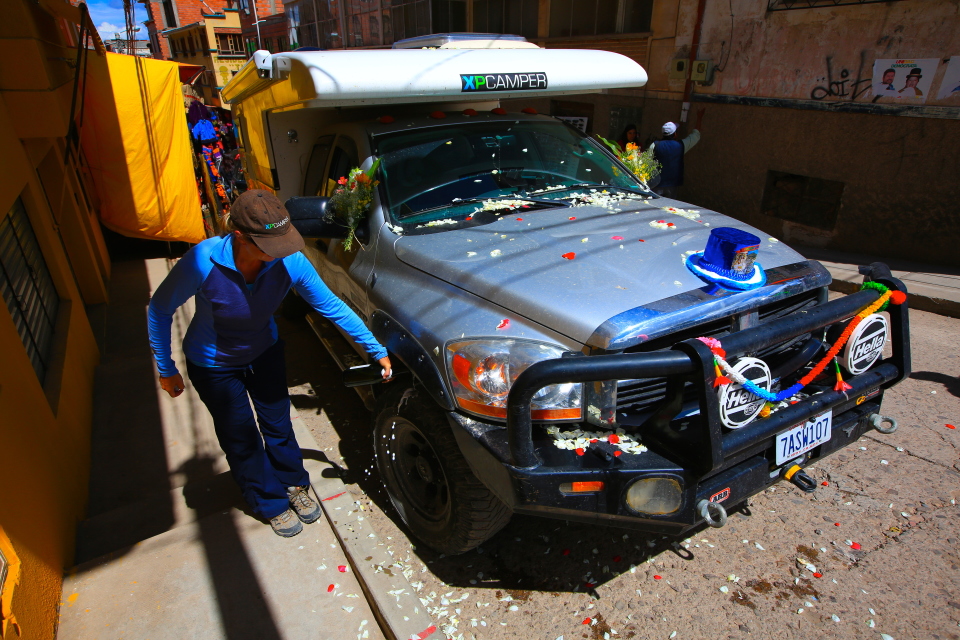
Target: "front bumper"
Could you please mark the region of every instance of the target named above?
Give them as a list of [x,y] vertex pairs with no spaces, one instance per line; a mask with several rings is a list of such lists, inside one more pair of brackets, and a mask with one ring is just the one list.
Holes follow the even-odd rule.
[[[515,512],[582,521],[602,522],[652,531],[679,533],[703,521],[696,507],[703,500],[725,502],[724,506],[734,506],[780,480],[782,468],[775,463],[774,443],[776,435],[829,410],[833,413],[832,439],[787,464],[806,465],[856,441],[870,427],[869,416],[879,412],[883,392],[910,374],[907,303],[889,307],[892,354],[861,375],[845,379],[852,388],[844,393],[825,388],[801,401],[734,431],[722,427],[714,385],[713,353],[698,340],[687,340],[661,352],[596,356],[550,360],[533,365],[517,379],[509,395],[507,428],[477,421],[456,413],[449,414],[458,441],[475,474]],[[530,417],[530,400],[539,389],[554,383],[668,377],[667,395],[656,412],[638,431],[648,450],[642,454],[614,457],[602,447],[591,447],[583,457],[557,447],[543,429],[534,429]],[[781,319],[726,336],[722,343],[730,359],[759,351],[775,343],[818,331],[851,317],[878,298],[876,290],[866,290]],[[630,510],[625,501],[627,487],[638,478],[666,477],[678,480],[684,492],[679,510],[665,515],[642,515]],[[684,387],[692,383],[697,389],[700,415],[676,419]],[[561,483],[596,481],[604,481],[603,492],[566,495],[560,491]],[[893,289],[906,290],[882,265],[874,265],[874,279]]]

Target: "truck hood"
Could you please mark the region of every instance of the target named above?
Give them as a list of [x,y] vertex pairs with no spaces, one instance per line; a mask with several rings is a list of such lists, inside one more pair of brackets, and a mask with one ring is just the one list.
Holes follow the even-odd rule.
[[[746,293],[717,292],[685,267],[686,252],[703,251],[712,228],[726,226],[746,230],[762,238],[757,261],[769,276],[775,268],[799,263],[816,277],[786,277],[798,291],[829,283],[829,275],[818,264],[808,265],[801,255],[762,232],[716,212],[701,209],[691,214],[690,205],[663,198],[646,201],[628,201],[612,209],[592,205],[518,212],[487,225],[428,234],[403,236],[394,243],[397,257],[405,263],[485,299],[518,316],[522,316],[589,346],[605,349],[624,348],[655,337],[670,328],[664,317],[682,311],[684,316],[700,322],[730,314],[735,309],[754,307],[775,296],[782,297],[784,284],[774,283]],[[657,228],[658,221],[674,224],[672,229]],[[669,206],[682,209],[681,215],[668,210]],[[798,280],[805,280],[805,285],[797,289]]]

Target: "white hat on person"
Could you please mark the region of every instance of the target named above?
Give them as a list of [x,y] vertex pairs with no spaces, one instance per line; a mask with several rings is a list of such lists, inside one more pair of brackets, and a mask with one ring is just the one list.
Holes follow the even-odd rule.
[[664,135],[670,135],[674,134],[677,130],[677,125],[672,122],[668,122],[663,125],[662,130]]

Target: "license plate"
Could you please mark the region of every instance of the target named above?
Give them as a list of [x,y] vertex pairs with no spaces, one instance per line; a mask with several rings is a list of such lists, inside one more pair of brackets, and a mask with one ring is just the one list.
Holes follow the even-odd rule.
[[832,423],[832,410],[813,418],[803,424],[797,425],[787,431],[777,435],[776,440],[776,462],[778,466],[801,455],[830,440]]

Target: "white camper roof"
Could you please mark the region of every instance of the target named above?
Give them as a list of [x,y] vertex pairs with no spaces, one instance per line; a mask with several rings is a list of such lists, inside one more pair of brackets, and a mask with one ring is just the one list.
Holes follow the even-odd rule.
[[524,97],[535,97],[597,92],[604,89],[641,87],[647,82],[647,74],[639,64],[622,55],[605,50],[525,49],[419,49],[308,51],[271,54],[260,50],[222,90],[222,97],[232,104],[269,89],[274,108],[303,103],[310,107],[444,101],[485,101]]

